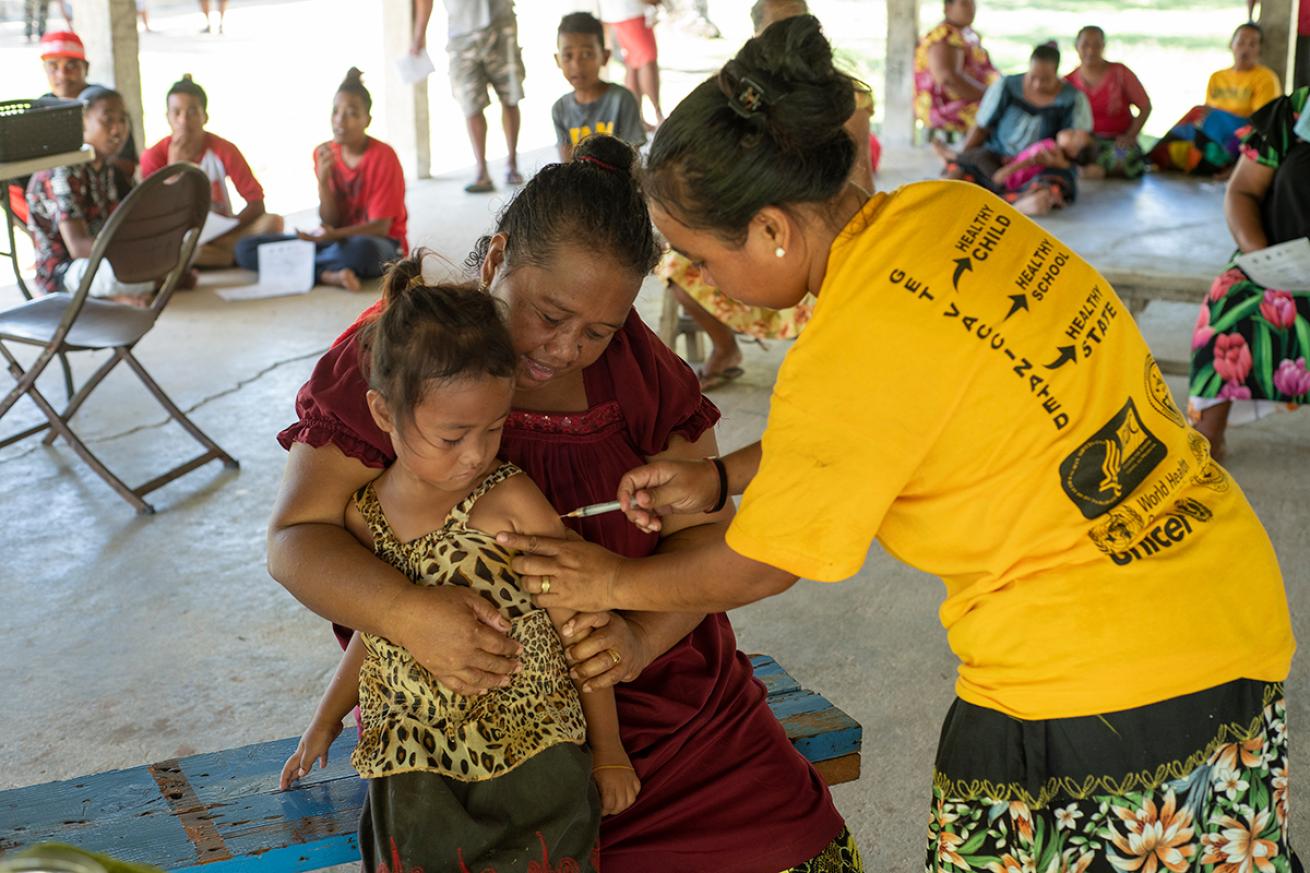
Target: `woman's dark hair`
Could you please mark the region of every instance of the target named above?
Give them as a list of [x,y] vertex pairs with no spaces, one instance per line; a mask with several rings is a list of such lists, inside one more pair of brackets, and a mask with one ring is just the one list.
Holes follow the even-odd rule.
[[855,80],[834,67],[831,48],[814,16],[802,15],[776,22],[758,37],[750,39],[718,75],[701,84],[675,108],[658,131],[651,148],[644,185],[651,200],[689,227],[713,230],[726,239],[741,242],[751,218],[764,206],[829,202],[844,188],[854,159],[856,145],[843,127],[855,109]]
[[1037,45],[1033,50],[1030,56],[1030,61],[1048,62],[1054,64],[1058,71],[1060,60],[1060,52],[1057,44],[1054,40]]
[[1262,27],[1254,21],[1249,21],[1239,25],[1234,31],[1230,40],[1230,45],[1242,31],[1247,29],[1252,30],[1260,37],[1262,44],[1264,35]]
[[[610,136],[594,135],[576,145],[571,162],[549,165],[540,170],[500,212],[494,232],[506,235],[506,266],[510,271],[523,264],[549,268],[557,252],[565,246],[577,246],[612,258],[617,265],[639,276],[647,275],[661,256],[641,189],[634,172],[638,156],[630,146]],[[491,236],[482,236],[465,263],[475,272],[486,258]]]
[[1095,33],[1104,41],[1106,38],[1105,31],[1100,26],[1094,25],[1086,25],[1079,30],[1076,35],[1075,41],[1082,38],[1083,35],[1087,33]]
[[116,90],[97,85],[92,85],[82,91],[77,99],[82,103],[84,113],[100,103],[113,99],[126,103],[121,94]]
[[363,73],[357,67],[351,67],[335,93],[344,93],[356,95],[362,100],[366,110],[371,113],[372,101],[371,95],[362,82]]
[[166,95],[166,100],[176,94],[188,95],[197,98],[203,110],[207,111],[207,95],[203,88],[193,81],[190,73],[183,75],[181,79],[172,85]]
[[603,24],[592,14],[585,12],[575,12],[563,16],[558,27],[557,37],[564,34],[587,35],[592,35],[597,38],[601,47],[605,46],[605,36]]
[[364,371],[370,387],[382,395],[398,424],[410,422],[431,383],[468,377],[512,378],[517,368],[517,357],[497,300],[473,284],[424,283],[421,264],[432,253],[419,248],[407,258],[392,264],[383,280],[384,309],[363,328],[362,341],[367,351]]

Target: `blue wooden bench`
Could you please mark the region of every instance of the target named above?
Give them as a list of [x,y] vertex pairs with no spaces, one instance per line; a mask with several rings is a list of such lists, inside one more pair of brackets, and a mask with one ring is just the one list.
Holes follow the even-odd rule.
[[[333,744],[327,769],[315,769],[297,788],[282,793],[276,786],[282,765],[298,744],[296,737],[73,779],[0,792],[0,856],[40,843],[62,842],[119,859],[176,871],[203,867],[207,873],[282,873],[311,870],[357,860],[356,828],[365,788],[348,763],[356,733],[349,729]],[[862,727],[820,695],[804,689],[769,656],[752,656],[755,675],[768,689],[768,702],[794,744],[831,785],[858,778]]]

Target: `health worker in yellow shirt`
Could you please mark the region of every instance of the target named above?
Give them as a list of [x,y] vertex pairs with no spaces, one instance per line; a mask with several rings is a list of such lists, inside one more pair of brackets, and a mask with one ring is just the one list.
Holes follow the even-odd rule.
[[890,554],[945,581],[941,618],[961,666],[936,759],[927,869],[1188,870],[1258,859],[1259,870],[1299,870],[1287,837],[1288,755],[1283,686],[1294,647],[1282,577],[1272,545],[1246,498],[1182,415],[1127,308],[1105,278],[1056,237],[977,185],[931,180],[872,197],[846,182],[855,146],[841,128],[853,109],[854,83],[833,67],[830,47],[812,16],[775,23],[679,105],[654,137],[645,184],[654,220],[671,244],[703,269],[723,291],[753,305],[785,308],[814,293],[814,315],[780,367],[763,441],[720,459],[650,464],[630,472],[617,493],[634,524],[657,530],[664,515],[720,509],[731,494],[745,494],[725,536],[709,535],[685,549],[631,561],[584,542],[500,535],[541,606],[686,612],[724,611],[789,589],[799,577],[834,583],[858,572],[875,537]]
[[1259,63],[1263,44],[1263,30],[1252,21],[1239,26],[1234,32],[1230,44],[1234,66],[1214,72],[1207,83],[1205,105],[1192,108],[1150,151],[1149,159],[1162,170],[1175,170],[1196,175],[1216,175],[1226,178],[1237,160],[1240,149],[1239,134],[1254,112],[1282,94],[1282,85],[1274,70]]

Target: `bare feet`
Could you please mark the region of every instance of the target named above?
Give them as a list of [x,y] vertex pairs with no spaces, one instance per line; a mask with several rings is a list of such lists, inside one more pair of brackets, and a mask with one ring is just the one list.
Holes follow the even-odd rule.
[[948,163],[957,159],[958,153],[946,144],[938,140],[930,140],[930,146],[936,155],[944,162]]
[[349,268],[335,271],[325,271],[321,274],[320,281],[324,284],[342,287],[351,292],[357,292],[361,290],[361,283],[357,275]]
[[1055,205],[1055,200],[1050,189],[1043,187],[1023,196],[1013,204],[1016,210],[1025,215],[1034,216],[1044,215],[1050,212]]

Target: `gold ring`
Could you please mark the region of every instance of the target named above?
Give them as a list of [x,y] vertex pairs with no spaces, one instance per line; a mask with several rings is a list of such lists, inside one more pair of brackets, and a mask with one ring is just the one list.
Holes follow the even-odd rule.
[[617,666],[621,663],[622,659],[621,653],[615,648],[611,648],[607,650],[609,655],[613,661],[613,665]]
[[551,580],[550,576],[543,576],[541,586],[541,594],[549,594],[551,586]]

